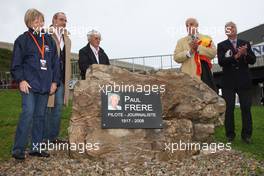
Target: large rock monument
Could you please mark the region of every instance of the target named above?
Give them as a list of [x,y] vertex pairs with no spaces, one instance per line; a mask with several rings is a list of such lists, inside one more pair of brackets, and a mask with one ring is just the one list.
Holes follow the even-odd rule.
[[[128,70],[122,69],[114,66],[96,65],[91,66],[86,75],[86,80],[79,80],[75,86],[73,97],[73,110],[70,122],[69,133],[69,142],[77,144],[84,143],[89,143],[88,149],[83,153],[74,150],[70,151],[71,156],[76,157],[89,157],[93,159],[103,159],[111,162],[132,163],[139,163],[154,160],[166,161],[172,159],[180,159],[200,152],[198,148],[190,150],[185,145],[185,150],[179,150],[180,143],[205,142],[211,142],[216,126],[222,124],[225,107],[225,101],[206,85],[200,81],[196,80],[185,74],[174,70],[164,70],[153,73],[142,74],[129,72]],[[162,108],[163,129],[101,129],[101,95],[99,90],[101,85],[109,85],[114,84],[145,85],[165,85],[167,91],[160,93]],[[97,144],[96,149],[92,144]]]

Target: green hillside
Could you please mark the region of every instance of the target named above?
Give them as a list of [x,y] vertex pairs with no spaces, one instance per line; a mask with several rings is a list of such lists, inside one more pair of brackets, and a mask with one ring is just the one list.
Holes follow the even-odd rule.
[[0,71],[8,71],[10,70],[10,66],[11,62],[12,51],[5,49],[0,48]]

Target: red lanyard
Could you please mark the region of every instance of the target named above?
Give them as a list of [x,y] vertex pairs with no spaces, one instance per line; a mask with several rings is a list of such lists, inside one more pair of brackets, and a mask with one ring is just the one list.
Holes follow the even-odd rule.
[[29,32],[29,33],[31,36],[33,40],[38,48],[38,49],[41,54],[43,61],[44,59],[45,50],[44,41],[45,43],[44,35],[42,35],[42,48],[40,48],[40,46],[35,38],[32,33]]

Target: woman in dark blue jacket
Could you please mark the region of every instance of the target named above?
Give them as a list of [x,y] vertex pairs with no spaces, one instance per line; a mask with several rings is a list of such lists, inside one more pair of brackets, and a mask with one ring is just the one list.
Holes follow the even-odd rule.
[[25,15],[25,23],[29,29],[17,38],[14,44],[11,69],[11,73],[13,77],[17,82],[22,96],[22,110],[16,132],[14,145],[13,147],[12,156],[17,159],[25,160],[25,148],[27,144],[30,130],[32,129],[32,139],[31,150],[29,155],[33,156],[46,157],[50,155],[41,149],[41,145],[43,132],[44,116],[47,104],[49,94],[53,94],[56,90],[59,83],[60,74],[59,67],[59,60],[57,54],[55,42],[50,35],[43,33],[42,29],[44,24],[44,15],[36,9],[29,9]]

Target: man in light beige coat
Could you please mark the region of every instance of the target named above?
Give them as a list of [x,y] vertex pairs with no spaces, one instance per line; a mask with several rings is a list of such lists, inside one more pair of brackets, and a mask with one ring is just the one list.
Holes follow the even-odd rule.
[[61,70],[61,83],[58,88],[55,94],[49,96],[48,106],[46,114],[45,130],[44,134],[44,138],[53,142],[59,142],[58,136],[60,129],[60,121],[62,108],[63,104],[68,105],[69,95],[69,82],[71,78],[71,42],[68,31],[67,32],[66,27],[67,19],[65,13],[61,12],[57,12],[59,13],[54,14],[51,27],[50,27],[49,31],[56,43],[58,54],[60,60]]
[[211,61],[216,55],[216,48],[210,36],[205,35],[198,33],[198,21],[194,18],[188,18],[186,21],[186,26],[188,35],[178,40],[174,53],[174,60],[177,62],[182,64],[181,71],[188,74],[192,77],[201,80],[214,90],[216,90],[215,83],[214,85],[212,74],[210,69],[212,65],[211,66]]

